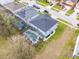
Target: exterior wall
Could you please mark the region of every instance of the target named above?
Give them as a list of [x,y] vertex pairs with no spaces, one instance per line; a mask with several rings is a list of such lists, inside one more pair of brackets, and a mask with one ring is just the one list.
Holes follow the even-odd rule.
[[47,35],[52,33],[52,31],[53,31],[57,28],[58,24],[55,24],[50,30],[45,33],[46,36],[49,36]]

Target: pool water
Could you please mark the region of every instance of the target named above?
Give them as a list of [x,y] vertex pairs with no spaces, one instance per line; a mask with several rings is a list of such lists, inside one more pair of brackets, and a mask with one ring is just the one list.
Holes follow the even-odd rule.
[[26,32],[29,37],[31,38],[33,42],[37,41],[36,38],[37,40],[37,35],[36,34],[29,31],[27,32]]

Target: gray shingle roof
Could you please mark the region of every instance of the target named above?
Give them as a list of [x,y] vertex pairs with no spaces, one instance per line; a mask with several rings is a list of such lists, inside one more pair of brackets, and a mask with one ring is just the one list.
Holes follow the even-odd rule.
[[37,27],[44,32],[46,32],[54,26],[54,25],[58,22],[47,15],[41,15],[37,17],[31,21],[29,22],[32,24]]
[[32,17],[33,17],[39,13],[32,7],[29,7],[28,5],[28,7],[23,10],[22,10],[16,13],[21,17],[23,18],[30,19]]

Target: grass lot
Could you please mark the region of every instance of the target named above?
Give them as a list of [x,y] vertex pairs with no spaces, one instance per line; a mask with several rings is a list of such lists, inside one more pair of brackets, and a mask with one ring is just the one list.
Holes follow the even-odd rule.
[[67,11],[66,15],[68,16],[72,15],[75,11],[70,9],[70,10]]
[[56,28],[56,33],[47,40],[49,41],[43,42],[42,42],[36,45],[36,48],[35,48],[37,52],[41,52],[46,48],[47,44],[51,42],[52,41],[54,41],[60,37],[65,29],[66,29],[66,26],[64,24],[60,23],[59,24],[59,25],[57,29]]
[[55,5],[51,8],[54,10],[58,12],[62,10],[62,7],[58,5]]
[[[74,49],[75,44],[77,36],[79,35],[79,31],[75,31],[75,29],[71,38],[65,46],[64,45],[63,52],[62,50],[60,57],[59,55],[59,59],[73,59],[72,56]],[[79,57],[77,58],[78,59],[79,59]]]
[[37,3],[38,4],[43,6],[47,6],[49,3],[44,0],[38,0]]

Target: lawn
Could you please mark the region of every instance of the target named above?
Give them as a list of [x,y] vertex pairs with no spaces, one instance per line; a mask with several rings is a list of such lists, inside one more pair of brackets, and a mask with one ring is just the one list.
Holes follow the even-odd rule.
[[44,0],[38,0],[37,3],[38,4],[44,6],[44,7],[48,5],[49,3]]
[[35,48],[37,52],[41,52],[47,47],[48,43],[52,42],[58,39],[62,34],[66,28],[67,26],[61,23],[59,23],[57,30],[56,28],[56,33],[48,39],[49,40],[45,42],[41,42],[36,45]]
[[[79,31],[78,30],[74,30],[73,33],[72,37],[70,39],[66,45],[64,46],[63,51],[62,50],[60,57],[59,55],[59,59],[74,59],[72,57],[73,53],[76,40],[77,36],[79,35]],[[79,57],[77,58],[78,59],[79,59]]]
[[75,11],[71,9],[67,11],[66,14],[68,16],[72,15]]
[[58,12],[62,10],[62,7],[58,5],[55,5],[51,8],[54,10]]

